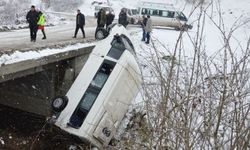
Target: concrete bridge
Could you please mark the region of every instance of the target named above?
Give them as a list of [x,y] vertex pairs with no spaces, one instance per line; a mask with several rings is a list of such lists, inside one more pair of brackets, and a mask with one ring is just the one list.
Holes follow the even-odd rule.
[[[15,63],[5,64],[1,64],[1,58],[0,61],[0,104],[20,109],[26,111],[46,116],[50,113],[50,102],[53,97],[57,95],[64,95],[75,79],[82,68],[94,46],[93,45],[77,49],[72,48],[67,51],[49,55],[36,59],[28,59],[24,61],[19,61]],[[75,29],[75,15],[66,16],[67,22],[55,26],[47,27],[45,29],[47,36],[46,40],[41,40],[41,31],[38,31],[37,43],[30,42],[29,29],[15,30],[4,32],[0,32],[0,57],[7,54],[10,55],[18,51],[21,53],[32,52],[39,52],[44,49],[63,49],[64,47],[78,43],[88,43],[94,41],[94,37],[96,22],[96,18],[89,16],[86,17],[86,23],[85,30],[86,38],[83,40],[81,31],[79,31],[77,38],[72,39]]]
[[[79,49],[72,49],[65,52],[50,55],[36,59],[31,59],[14,63],[1,65],[1,58],[0,61],[0,104],[1,104],[45,116],[50,113],[50,104],[53,97],[57,95],[65,95],[67,91],[82,68],[94,46],[89,46]],[[80,30],[78,34],[78,38],[74,39],[72,38],[75,28],[75,17],[74,15],[72,21],[58,26],[46,27],[47,40],[41,40],[40,31],[38,31],[38,38],[36,43],[30,42],[29,31],[28,29],[16,30],[8,32],[0,32],[0,59],[3,54],[8,54],[10,55],[18,51],[21,53],[32,51],[40,51],[49,48],[61,48],[78,43],[86,43],[94,41],[94,36],[96,23],[96,19],[92,17],[86,17],[86,25],[85,30],[86,38],[83,40]]]
[[50,55],[36,59],[32,59],[10,64],[4,65],[0,67],[0,104],[20,109],[26,111],[45,116],[50,114],[50,107],[51,99],[57,95],[65,95],[67,91],[81,70],[94,46],[88,46],[83,48],[77,49],[73,49],[68,51]]

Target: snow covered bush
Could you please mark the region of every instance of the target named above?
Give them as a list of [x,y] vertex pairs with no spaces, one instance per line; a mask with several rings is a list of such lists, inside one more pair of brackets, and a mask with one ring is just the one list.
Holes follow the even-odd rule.
[[53,0],[51,1],[50,2],[50,6],[53,10],[58,11],[63,11],[61,12],[69,11],[73,11],[77,10],[80,5],[82,4],[82,0]]
[[1,1],[0,6],[0,25],[14,24],[18,24],[22,21],[23,21],[25,17],[23,17],[26,12],[26,10],[28,10],[30,6],[29,5],[29,0],[3,0],[5,1]]

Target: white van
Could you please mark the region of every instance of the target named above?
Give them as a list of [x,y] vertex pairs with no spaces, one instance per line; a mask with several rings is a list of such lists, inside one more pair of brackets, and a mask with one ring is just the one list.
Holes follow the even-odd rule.
[[141,83],[141,74],[138,65],[134,56],[135,54],[134,47],[129,39],[129,35],[124,27],[119,25],[115,25],[107,38],[98,42],[89,57],[88,60],[82,69],[80,73],[65,96],[55,98],[52,102],[52,107],[55,113],[54,117],[55,119],[55,125],[69,133],[75,135],[101,149],[103,146],[108,144],[115,133],[128,108],[132,101],[138,93]]
[[107,12],[105,13],[108,14],[110,12],[115,15],[113,8],[107,5],[101,4],[103,5],[97,5],[95,6],[94,15],[96,19],[98,14],[98,12],[101,10],[99,9],[103,9]]
[[154,26],[163,26],[170,27],[174,28],[178,30],[185,28],[187,29],[192,27],[191,25],[187,25],[187,18],[184,14],[184,13],[180,11],[176,11],[173,6],[173,5],[159,3],[147,2],[141,2],[139,5],[138,9],[139,15],[139,20],[142,21],[142,16],[145,15],[145,16],[150,15],[150,17]]
[[138,22],[138,9],[137,8],[129,7],[123,7],[125,8],[121,8],[127,13],[128,22],[131,24],[137,24]]

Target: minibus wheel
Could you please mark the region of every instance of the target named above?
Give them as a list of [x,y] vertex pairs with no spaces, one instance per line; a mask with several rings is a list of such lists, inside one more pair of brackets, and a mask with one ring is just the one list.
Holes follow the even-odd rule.
[[65,96],[59,96],[55,97],[52,101],[52,107],[53,111],[57,112],[61,112],[67,105],[68,101],[68,98]]
[[180,27],[176,27],[174,28],[176,31],[180,31],[181,30]]
[[108,33],[104,28],[98,28],[96,31],[95,36],[96,40],[101,40],[107,37]]

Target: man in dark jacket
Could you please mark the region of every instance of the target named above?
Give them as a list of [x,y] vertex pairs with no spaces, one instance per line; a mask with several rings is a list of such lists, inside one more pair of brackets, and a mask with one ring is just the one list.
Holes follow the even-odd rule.
[[146,37],[145,27],[146,27],[147,22],[147,18],[144,14],[142,18],[144,20],[141,21],[142,31],[143,29],[142,41],[145,41]]
[[110,10],[106,17],[107,18],[106,25],[106,29],[111,23],[112,25],[112,23],[114,19],[115,15],[113,14],[112,13]]
[[151,34],[153,28],[152,24],[153,26],[152,19],[151,20],[150,15],[147,15],[147,22],[145,28],[144,28],[146,33],[146,37],[147,39],[145,43],[148,44],[149,44],[150,40]]
[[127,14],[124,9],[122,9],[119,15],[118,23],[122,25],[126,28],[126,27],[128,23],[127,18]]
[[81,29],[83,36],[84,39],[85,37],[85,33],[84,29],[85,23],[85,16],[81,13],[79,9],[77,10],[76,21],[76,26],[75,33],[73,38],[76,38],[77,36],[78,30]]
[[103,8],[99,10],[101,11],[98,12],[97,21],[97,28],[101,28],[99,27],[103,28],[105,25],[107,20],[106,16],[106,12]]
[[30,33],[31,40],[32,42],[36,42],[36,38],[38,27],[37,23],[39,19],[39,13],[35,10],[35,6],[32,5],[31,8],[31,10],[27,13],[26,18],[27,22],[29,23]]

